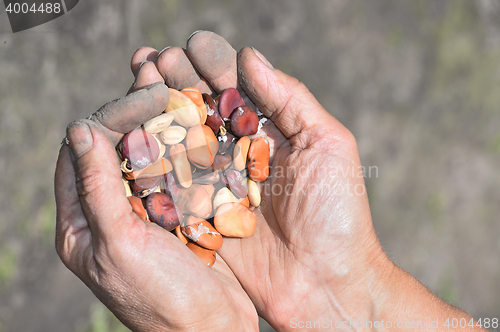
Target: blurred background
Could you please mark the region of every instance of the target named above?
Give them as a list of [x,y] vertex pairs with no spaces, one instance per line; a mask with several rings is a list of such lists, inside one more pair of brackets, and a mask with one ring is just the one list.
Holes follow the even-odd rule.
[[[5,11],[0,12],[0,225],[0,331],[104,332],[128,331],[96,299],[84,285],[62,265],[54,250],[55,205],[53,191],[53,176],[58,150],[68,122],[88,116],[106,102],[124,95],[134,79],[129,69],[129,58],[138,47],[149,45],[159,50],[168,45],[183,46],[192,31],[206,28],[222,35],[237,49],[247,45],[259,49],[274,66],[304,82],[326,108],[354,133],[358,141],[375,227],[384,248],[392,260],[411,273],[443,299],[464,309],[476,318],[500,318],[500,129],[500,3],[495,0],[415,0],[402,2],[395,0],[305,0],[203,1],[199,0],[113,1],[84,0],[66,15],[34,29],[12,34]],[[263,322],[262,331],[272,331]]]

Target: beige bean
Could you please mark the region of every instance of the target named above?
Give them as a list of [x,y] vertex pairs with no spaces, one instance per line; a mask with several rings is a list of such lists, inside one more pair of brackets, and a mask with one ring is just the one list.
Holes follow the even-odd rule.
[[167,173],[171,171],[173,167],[170,161],[164,157],[160,157],[156,162],[148,165],[145,169],[129,172],[123,172],[122,174],[124,179],[129,180],[133,180],[137,179],[141,177],[152,177],[162,175]]
[[169,103],[166,109],[165,108],[165,113],[174,115],[174,121],[180,125],[184,127],[192,127],[200,124],[201,119],[201,115],[197,106],[189,97],[177,90],[170,88],[170,98]]
[[126,193],[127,198],[128,197],[133,195],[132,194],[130,186],[128,180],[127,180],[123,178],[122,179]]
[[149,120],[143,124],[143,126],[144,130],[152,134],[160,133],[162,131],[169,127],[171,123],[172,123],[174,119],[174,114],[163,113]]
[[189,188],[192,184],[192,178],[191,167],[189,162],[187,158],[186,150],[183,144],[178,144],[171,147],[170,152],[170,158],[178,181],[181,186],[185,188]]
[[163,157],[165,154],[166,150],[166,146],[158,139],[157,134],[153,135],[153,136],[157,142],[159,147],[159,157]]
[[147,177],[154,177],[166,174],[172,171],[173,167],[170,161],[163,157],[153,163],[149,165],[145,168],[137,175],[136,179]]
[[257,183],[250,179],[247,179],[248,187],[248,197],[251,205],[255,207],[259,207],[261,200],[261,196],[259,188],[257,184]]
[[187,131],[184,127],[180,126],[171,126],[163,130],[160,134],[160,138],[163,143],[169,145],[174,145],[180,143],[186,136]]
[[189,87],[181,90],[181,94],[182,93],[189,97],[197,106],[199,110],[200,118],[200,122],[201,124],[205,124],[207,117],[207,110],[201,91],[198,89],[193,87]]
[[216,211],[219,206],[226,203],[234,203],[238,202],[238,198],[234,197],[236,196],[226,187],[222,187],[217,193],[213,199],[213,210]]
[[122,174],[123,178],[127,180],[133,180],[137,178],[141,172],[141,170],[135,171],[128,170],[128,168],[126,172],[124,167],[123,166],[126,162],[125,160],[122,164]]

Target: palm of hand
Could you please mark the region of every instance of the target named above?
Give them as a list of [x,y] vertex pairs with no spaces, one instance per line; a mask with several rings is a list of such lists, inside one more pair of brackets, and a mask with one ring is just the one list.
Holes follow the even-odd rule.
[[[258,229],[251,238],[238,240],[230,239],[220,252],[256,306],[260,314],[276,326],[284,325],[305,310],[309,301],[320,298],[337,289],[343,289],[361,275],[362,271],[356,271],[356,265],[360,265],[366,257],[356,255],[356,248],[360,252],[368,246],[374,244],[369,210],[363,183],[358,162],[349,158],[349,154],[355,155],[355,151],[340,151],[323,144],[324,136],[317,137],[309,136],[313,140],[305,147],[293,146],[287,141],[277,150],[270,178],[263,187],[263,205],[258,220]],[[334,305],[335,299],[324,299],[322,308],[327,312]]]

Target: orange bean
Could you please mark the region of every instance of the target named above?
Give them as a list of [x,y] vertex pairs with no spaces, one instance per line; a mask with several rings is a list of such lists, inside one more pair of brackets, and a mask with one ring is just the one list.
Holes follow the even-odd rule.
[[175,228],[175,234],[184,244],[188,244],[189,241],[188,240],[184,234],[182,233],[180,225]]
[[268,178],[269,174],[269,162],[270,156],[269,143],[265,137],[257,137],[251,144],[248,153],[248,159],[247,164],[249,176],[252,180],[259,182],[263,182]]
[[207,117],[207,111],[206,106],[204,102],[203,97],[200,90],[196,88],[192,87],[188,87],[181,90],[181,92],[187,96],[195,103],[199,110],[200,116],[200,122],[201,124],[205,124]]
[[214,220],[214,225],[218,232],[225,236],[232,237],[249,237],[254,233],[256,226],[256,216],[251,210],[242,204],[236,203],[224,203],[218,207]]
[[245,136],[241,138],[240,138],[236,144],[234,148],[233,155],[233,160],[234,160],[233,164],[235,169],[240,171],[244,169],[246,165],[247,158],[250,145],[250,141],[249,137]]
[[214,250],[206,249],[192,242],[191,242],[187,244],[187,247],[201,259],[203,263],[210,267],[214,264],[216,259],[216,255]]
[[181,227],[181,231],[188,239],[205,248],[215,250],[219,249],[222,245],[223,239],[220,233],[208,222],[200,218],[190,216],[187,221],[186,225]]
[[205,189],[202,185],[193,184],[187,189],[183,190],[182,195],[176,203],[180,210],[185,214],[193,215],[200,218],[208,218],[212,213],[212,203],[211,196]]
[[186,136],[187,155],[189,160],[197,167],[204,169],[213,164],[214,158],[218,150],[219,145],[218,141],[213,132],[208,126],[202,125],[197,125],[189,129]]
[[133,212],[137,214],[139,218],[140,218],[144,221],[149,221],[146,210],[140,198],[135,196],[131,196],[127,197],[132,207]]

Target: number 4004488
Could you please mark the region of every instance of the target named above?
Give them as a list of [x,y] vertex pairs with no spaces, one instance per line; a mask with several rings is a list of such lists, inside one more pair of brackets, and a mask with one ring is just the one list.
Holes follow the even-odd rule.
[[38,5],[33,3],[31,6],[27,3],[9,3],[6,8],[6,12],[18,14],[23,13],[25,14],[30,13],[45,13],[49,14],[54,13],[60,13],[62,10],[60,3],[42,3]]
[[444,324],[445,327],[454,329],[459,328],[475,327],[475,326],[487,328],[487,329],[491,328],[495,329],[499,327],[499,318],[481,318],[476,321],[475,322],[472,318],[469,322],[464,318],[459,319],[455,318],[451,318],[453,319],[448,318]]

